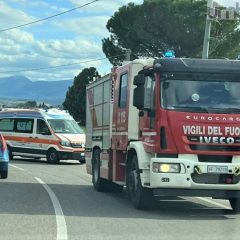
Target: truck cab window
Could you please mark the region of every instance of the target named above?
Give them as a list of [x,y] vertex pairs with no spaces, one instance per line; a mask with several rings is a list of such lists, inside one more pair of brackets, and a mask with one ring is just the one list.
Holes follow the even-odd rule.
[[150,127],[152,130],[155,126],[155,119],[154,115],[155,111],[155,83],[154,79],[150,76],[146,76],[145,81],[145,92],[144,107],[149,110],[150,114]]
[[145,80],[145,92],[144,107],[151,110],[154,110],[155,106],[155,99],[154,95],[156,94],[154,94],[155,90],[154,92],[155,86],[155,82],[152,77],[148,76],[147,76]]
[[119,98],[119,108],[125,108],[127,104],[127,100],[128,84],[128,73],[124,73],[126,74],[121,75],[120,79]]

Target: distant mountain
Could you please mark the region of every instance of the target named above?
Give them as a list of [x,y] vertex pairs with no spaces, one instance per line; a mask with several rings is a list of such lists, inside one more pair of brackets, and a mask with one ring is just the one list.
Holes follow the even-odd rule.
[[13,77],[0,78],[0,98],[8,99],[25,100],[41,102],[49,103],[54,105],[58,105],[62,104],[65,99],[66,93],[69,87],[73,85],[73,80],[49,81],[33,81],[23,76],[11,76]]

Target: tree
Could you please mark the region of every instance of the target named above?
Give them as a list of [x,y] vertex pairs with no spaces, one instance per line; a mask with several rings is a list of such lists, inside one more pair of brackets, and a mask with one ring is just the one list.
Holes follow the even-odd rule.
[[86,85],[90,82],[95,80],[93,79],[100,77],[100,76],[97,71],[94,67],[89,67],[91,68],[85,68],[79,75],[74,78],[73,86],[69,87],[68,91],[67,91],[65,100],[63,103],[63,107],[67,110],[68,110],[75,120],[81,123],[81,125],[85,125],[85,120],[86,112],[85,114],[86,100]]
[[17,107],[18,108],[36,108],[37,106],[37,102],[35,101],[26,101],[26,102],[18,104]]
[[[132,3],[122,7],[110,18],[107,24],[107,28],[110,33],[110,37],[103,39],[102,44],[103,51],[113,65],[119,65],[125,58],[124,54],[127,48],[131,50],[131,59],[135,59],[139,57],[159,57],[161,53],[169,49],[174,50],[177,57],[201,57],[202,51],[205,25],[207,8],[207,1],[205,0],[145,0],[142,5],[136,5]],[[212,35],[219,38],[213,41],[216,47],[211,49],[210,57],[233,57],[233,46],[239,47],[240,31],[238,27],[239,21],[222,21],[213,24]]]

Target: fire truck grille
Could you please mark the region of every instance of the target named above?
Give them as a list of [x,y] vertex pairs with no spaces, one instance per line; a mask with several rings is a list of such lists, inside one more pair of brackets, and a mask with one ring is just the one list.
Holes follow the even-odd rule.
[[199,162],[204,162],[219,163],[232,163],[232,156],[215,155],[198,155],[198,158]]
[[197,145],[191,144],[189,145],[191,149],[191,150],[202,151],[222,151],[235,152],[239,152],[240,150],[240,146],[234,146],[218,145]]
[[201,184],[229,184],[228,180],[231,179],[231,183],[230,184],[235,184],[239,183],[240,179],[240,176],[234,176],[230,174],[208,174],[210,173],[201,174],[193,173],[191,176],[193,181],[196,183]]

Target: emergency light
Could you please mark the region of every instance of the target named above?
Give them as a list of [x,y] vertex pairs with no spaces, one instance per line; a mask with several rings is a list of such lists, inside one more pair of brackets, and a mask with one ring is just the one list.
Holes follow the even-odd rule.
[[173,50],[169,50],[165,52],[164,55],[165,58],[175,58],[175,52]]

